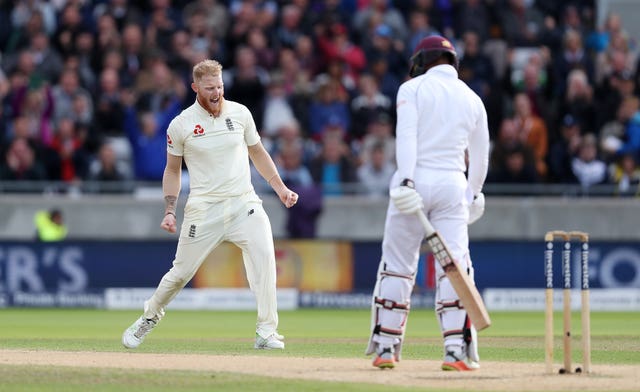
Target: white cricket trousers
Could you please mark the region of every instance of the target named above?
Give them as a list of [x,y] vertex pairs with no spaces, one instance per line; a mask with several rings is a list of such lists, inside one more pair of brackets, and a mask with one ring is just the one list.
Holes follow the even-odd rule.
[[[420,169],[416,171],[415,185],[423,200],[424,210],[433,226],[441,235],[452,254],[463,270],[472,269],[468,246],[469,242],[467,223],[468,217],[467,182],[463,173],[459,172]],[[382,249],[382,263],[386,263],[386,270],[407,276],[416,274],[421,243],[425,234],[424,230],[417,216],[401,214],[391,202],[387,212]],[[438,303],[454,301],[460,299],[445,274],[440,264],[435,262],[437,283],[436,292],[436,308]],[[382,285],[379,296],[403,303],[408,302],[413,284],[406,279],[401,279],[396,284]],[[461,329],[466,316],[465,310],[446,311],[439,320],[444,334],[448,331]],[[394,312],[383,310],[380,313],[381,326],[393,328],[398,317]],[[447,339],[447,343],[461,343],[461,338]],[[391,183],[399,183],[400,179],[394,178]],[[399,287],[405,284],[409,287]]]
[[145,318],[163,317],[165,307],[192,278],[211,251],[224,241],[230,242],[241,248],[248,283],[255,296],[257,307],[257,325],[256,332],[261,336],[266,338],[276,331],[278,323],[276,292],[276,270],[274,246],[270,221],[258,196],[252,191],[240,197],[214,202],[193,199],[189,199],[184,211],[184,217],[173,266],[163,277],[152,297],[145,303]]

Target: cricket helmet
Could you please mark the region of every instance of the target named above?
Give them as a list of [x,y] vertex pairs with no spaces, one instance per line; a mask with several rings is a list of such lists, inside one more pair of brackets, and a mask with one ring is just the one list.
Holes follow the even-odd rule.
[[443,56],[447,58],[450,64],[457,69],[458,67],[458,59],[455,49],[449,40],[443,37],[436,35],[432,35],[424,38],[418,43],[410,59],[411,64],[410,75],[412,77],[418,76],[423,74],[437,61]]

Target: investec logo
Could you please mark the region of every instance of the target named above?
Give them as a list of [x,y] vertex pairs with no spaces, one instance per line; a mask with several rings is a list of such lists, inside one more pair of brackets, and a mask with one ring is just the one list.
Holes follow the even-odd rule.
[[203,127],[199,124],[197,124],[194,129],[193,131],[194,137],[199,137],[204,135],[205,133],[205,131]]

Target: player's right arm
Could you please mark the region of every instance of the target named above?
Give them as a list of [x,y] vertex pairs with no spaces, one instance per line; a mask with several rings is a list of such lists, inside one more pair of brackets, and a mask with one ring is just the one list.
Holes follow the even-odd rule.
[[177,201],[181,186],[181,177],[182,157],[167,153],[167,162],[163,176],[162,184],[165,206],[164,216],[161,224],[161,228],[171,233],[176,233],[176,213]]
[[169,125],[167,132],[167,160],[162,181],[162,186],[165,204],[164,216],[161,223],[161,228],[171,233],[176,233],[176,215],[177,201],[181,186],[182,157],[183,147],[183,139],[181,136],[179,120],[176,117]]

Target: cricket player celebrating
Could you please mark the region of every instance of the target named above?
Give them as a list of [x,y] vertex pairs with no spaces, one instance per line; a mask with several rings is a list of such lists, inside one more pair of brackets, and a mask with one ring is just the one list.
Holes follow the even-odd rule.
[[210,252],[224,241],[232,242],[241,248],[248,281],[257,301],[257,327],[254,347],[258,349],[284,349],[283,336],[277,334],[278,318],[276,296],[276,270],[274,246],[270,222],[250,181],[249,157],[259,172],[273,188],[287,209],[296,204],[298,196],[284,185],[271,158],[262,145],[252,115],[244,105],[225,99],[221,65],[213,60],[204,60],[194,66],[192,88],[196,94],[196,102],[172,120],[167,131],[167,161],[162,183],[165,205],[161,228],[171,233],[176,233],[176,206],[181,184],[181,170],[183,158],[188,170],[190,179],[190,192],[184,211],[184,219],[172,268],[164,275],[155,292],[144,304],[144,314],[123,332],[122,343],[126,348],[136,348],[164,316],[166,306],[192,278]]
[[[373,365],[380,368],[393,368],[400,358],[421,243],[426,232],[416,213],[422,210],[449,247],[453,257],[473,281],[473,272],[468,247],[468,225],[479,218],[484,210],[484,197],[481,191],[488,171],[489,137],[486,111],[480,98],[463,82],[458,79],[456,51],[449,41],[439,36],[429,36],[418,44],[411,59],[410,79],[400,86],[397,96],[397,116],[396,141],[397,170],[390,185],[390,200],[385,225],[381,259],[372,301],[372,331],[366,354],[375,354]],[[472,370],[479,367],[476,332],[459,300],[458,296],[439,263],[435,263],[437,283],[435,308],[444,339],[444,353],[443,370]],[[468,177],[465,157],[468,151]]]

